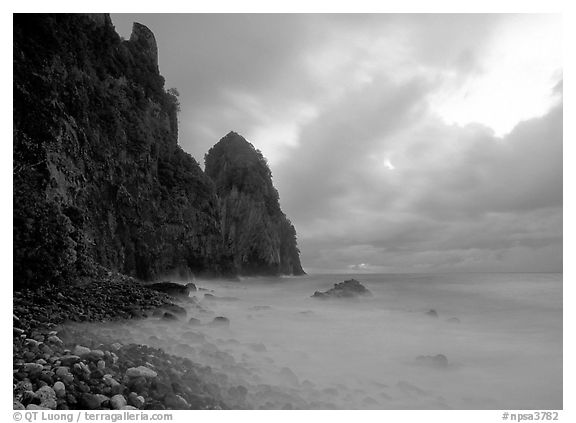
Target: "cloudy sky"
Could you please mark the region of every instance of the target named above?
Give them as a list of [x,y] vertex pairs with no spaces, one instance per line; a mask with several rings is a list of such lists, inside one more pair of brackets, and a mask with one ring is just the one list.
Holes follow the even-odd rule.
[[177,87],[181,103],[179,143],[201,163],[209,148],[232,129],[240,133],[262,151],[269,161],[284,211],[296,226],[304,269],[311,272],[562,271],[562,92],[561,17],[555,15],[145,15],[115,14],[111,16],[118,32],[128,39],[133,20],[144,24],[154,32],[159,46],[159,66],[168,87]]

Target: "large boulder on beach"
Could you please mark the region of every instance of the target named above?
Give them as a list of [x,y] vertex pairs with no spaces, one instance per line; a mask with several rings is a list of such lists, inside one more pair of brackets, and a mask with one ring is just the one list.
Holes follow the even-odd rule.
[[372,294],[369,290],[358,281],[354,279],[350,279],[340,283],[336,283],[333,288],[329,290],[324,292],[316,291],[312,297],[315,298],[325,299],[332,298],[351,298],[361,296],[371,296]]

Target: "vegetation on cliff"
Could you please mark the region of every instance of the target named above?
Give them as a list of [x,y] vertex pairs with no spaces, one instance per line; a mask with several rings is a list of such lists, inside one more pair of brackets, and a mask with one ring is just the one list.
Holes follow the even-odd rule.
[[[144,280],[154,280],[164,275],[229,276],[236,273],[301,274],[294,228],[279,209],[278,194],[271,184],[270,173],[261,154],[257,154],[257,165],[249,165],[254,157],[233,146],[224,156],[232,171],[222,173],[211,163],[209,167],[223,197],[219,199],[214,182],[204,173],[196,161],[178,146],[178,92],[174,89],[164,90],[164,80],[158,70],[156,42],[151,30],[135,22],[130,40],[120,39],[107,14],[89,14],[19,15],[14,16],[14,134],[14,193],[14,282],[16,287],[66,283],[79,277],[94,275],[98,269],[104,268]],[[223,151],[221,142],[214,151]],[[236,235],[230,236],[232,224]]]
[[144,26],[135,24],[131,40],[120,40],[107,16],[95,17],[84,15],[14,15],[14,276],[16,285],[31,285],[49,282],[62,282],[74,275],[91,274],[96,264],[143,279],[152,279],[167,272],[178,270],[200,274],[229,274],[229,261],[222,254],[217,200],[212,183],[201,170],[197,162],[177,145],[177,98],[164,90],[164,81],[157,68],[155,43],[152,33]]
[[227,254],[233,257],[235,270],[242,275],[267,274],[287,274],[300,275],[304,273],[301,266],[296,241],[296,233],[293,225],[280,209],[278,192],[273,186],[271,172],[263,155],[241,136],[234,132],[230,132],[215,145],[205,156],[205,172],[215,182],[220,205],[221,221],[221,229]]

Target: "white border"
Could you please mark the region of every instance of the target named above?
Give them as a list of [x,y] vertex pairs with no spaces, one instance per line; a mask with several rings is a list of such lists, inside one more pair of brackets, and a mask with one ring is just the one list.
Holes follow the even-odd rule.
[[[369,0],[339,1],[330,3],[310,0],[295,0],[281,3],[258,0],[223,0],[199,3],[166,1],[144,4],[135,1],[121,2],[105,0],[88,4],[81,4],[77,1],[34,1],[18,2],[12,1],[3,3],[0,24],[2,31],[2,81],[5,94],[1,112],[3,140],[0,144],[1,152],[0,180],[1,194],[6,204],[1,210],[1,252],[5,294],[1,296],[2,339],[6,340],[1,357],[4,365],[1,369],[1,393],[4,421],[12,421],[11,398],[11,355],[8,341],[11,335],[11,320],[12,299],[11,290],[12,272],[12,178],[11,166],[12,108],[12,13],[47,12],[93,12],[192,13],[225,12],[328,13],[388,12],[453,13],[489,12],[494,13],[562,13],[564,20],[564,110],[566,110],[564,124],[564,251],[564,353],[564,410],[560,412],[560,421],[576,421],[573,403],[574,360],[576,356],[574,345],[574,286],[576,282],[572,264],[574,224],[575,211],[572,190],[573,172],[570,159],[574,157],[574,125],[570,118],[576,115],[573,103],[575,67],[576,37],[574,8],[569,1],[551,0],[546,1],[524,0],[487,0],[473,4],[459,0],[444,0],[426,1],[406,0],[393,3]],[[330,421],[346,421],[357,418],[362,421],[419,422],[501,422],[502,411],[401,411],[252,411],[194,412],[193,418],[208,422],[228,420],[258,422],[291,422],[295,419]],[[190,412],[174,411],[174,421],[181,422],[191,421]]]

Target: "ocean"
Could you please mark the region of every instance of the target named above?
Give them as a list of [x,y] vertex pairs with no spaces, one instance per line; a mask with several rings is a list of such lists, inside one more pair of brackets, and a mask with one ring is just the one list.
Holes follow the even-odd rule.
[[[198,318],[203,324],[195,327],[187,322],[161,322],[155,318],[120,323],[82,324],[86,330],[131,342],[160,347],[173,354],[186,357],[226,375],[230,384],[246,387],[247,401],[253,408],[395,409],[562,409],[562,274],[474,273],[470,274],[401,274],[313,275],[290,278],[245,278],[240,281],[194,281],[198,286],[211,290],[216,299],[205,299],[206,290],[192,293],[208,311],[202,312],[188,304],[188,317]],[[354,299],[319,300],[310,296],[317,290],[325,291],[337,283],[354,277],[372,292],[373,296]],[[231,321],[229,327],[214,327],[207,324],[216,316],[225,316]]]

